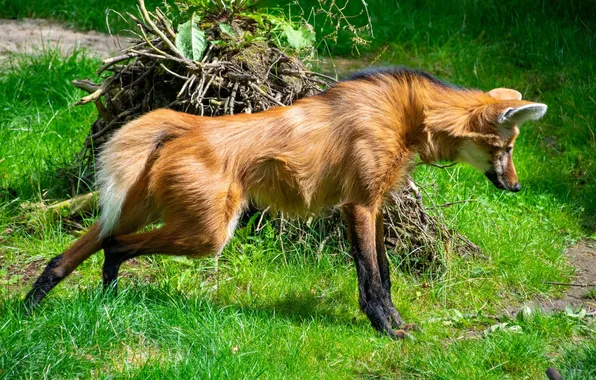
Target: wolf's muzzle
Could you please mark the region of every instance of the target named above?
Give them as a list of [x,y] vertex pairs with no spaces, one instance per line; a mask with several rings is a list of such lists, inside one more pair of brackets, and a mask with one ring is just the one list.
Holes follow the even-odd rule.
[[520,191],[521,187],[519,183],[517,181],[515,184],[511,185],[503,183],[503,182],[499,177],[497,173],[493,170],[490,170],[484,173],[485,175],[498,189],[511,191],[512,192],[516,192]]

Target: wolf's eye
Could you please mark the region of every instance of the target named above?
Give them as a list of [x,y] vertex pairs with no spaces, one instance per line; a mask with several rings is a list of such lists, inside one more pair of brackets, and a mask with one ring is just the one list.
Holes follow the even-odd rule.
[[506,153],[510,153],[512,151],[512,147],[510,146],[508,147],[507,147],[505,151]]

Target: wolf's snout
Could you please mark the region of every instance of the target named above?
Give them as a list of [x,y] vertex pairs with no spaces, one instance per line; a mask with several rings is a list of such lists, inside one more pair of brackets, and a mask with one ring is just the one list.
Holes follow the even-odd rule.
[[521,185],[517,182],[511,184],[504,180],[494,170],[490,170],[484,173],[487,178],[493,183],[496,188],[503,190],[507,190],[513,192],[517,192],[521,190]]
[[493,183],[495,187],[502,190],[506,189],[506,188],[499,179],[497,174],[494,170],[490,170],[484,173],[487,178]]

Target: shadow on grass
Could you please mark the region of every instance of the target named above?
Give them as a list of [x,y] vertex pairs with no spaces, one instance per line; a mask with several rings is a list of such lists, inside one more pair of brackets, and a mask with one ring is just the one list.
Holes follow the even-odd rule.
[[310,323],[314,320],[325,325],[337,325],[360,324],[354,316],[346,314],[345,309],[351,307],[355,310],[359,307],[354,302],[354,300],[341,293],[332,300],[328,300],[321,297],[308,293],[293,292],[284,296],[283,298],[264,301],[261,305],[249,305],[241,303],[224,304],[217,301],[213,301],[213,305],[219,308],[230,308],[239,312],[266,318],[267,320],[276,319],[282,320],[297,325],[301,325]]
[[[163,310],[168,314],[175,310],[197,316],[208,314],[229,316],[236,315],[244,318],[274,321],[295,325],[311,324],[315,319],[318,325],[353,325],[367,328],[369,324],[365,317],[357,319],[354,314],[348,314],[350,309],[360,313],[353,299],[342,293],[335,293],[332,300],[308,293],[295,292],[289,293],[279,299],[265,299],[257,305],[251,305],[240,302],[225,303],[218,299],[200,293],[188,294],[166,284],[138,284],[119,289],[117,294],[103,292],[99,284],[80,288],[66,296],[60,290],[50,293],[33,312],[27,313],[23,304],[23,298],[30,284],[23,284],[22,291],[11,292],[10,296],[0,297],[0,321],[13,318],[33,320],[43,315],[63,315],[59,319],[69,320],[68,314],[75,315],[86,314],[94,310],[101,311],[105,306],[126,309],[133,308],[143,308],[149,310]],[[159,319],[163,316],[153,315]]]

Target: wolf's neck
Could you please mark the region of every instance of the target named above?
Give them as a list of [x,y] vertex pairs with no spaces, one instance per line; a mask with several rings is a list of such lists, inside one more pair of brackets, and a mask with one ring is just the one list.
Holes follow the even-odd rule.
[[422,160],[429,163],[442,160],[453,161],[456,157],[465,131],[470,129],[470,121],[475,119],[473,113],[482,109],[481,105],[485,104],[487,95],[480,91],[446,87],[422,81],[419,85],[411,87],[412,96],[418,99],[419,111],[422,115],[420,121],[407,127],[411,129],[412,140],[411,144],[420,155]]

